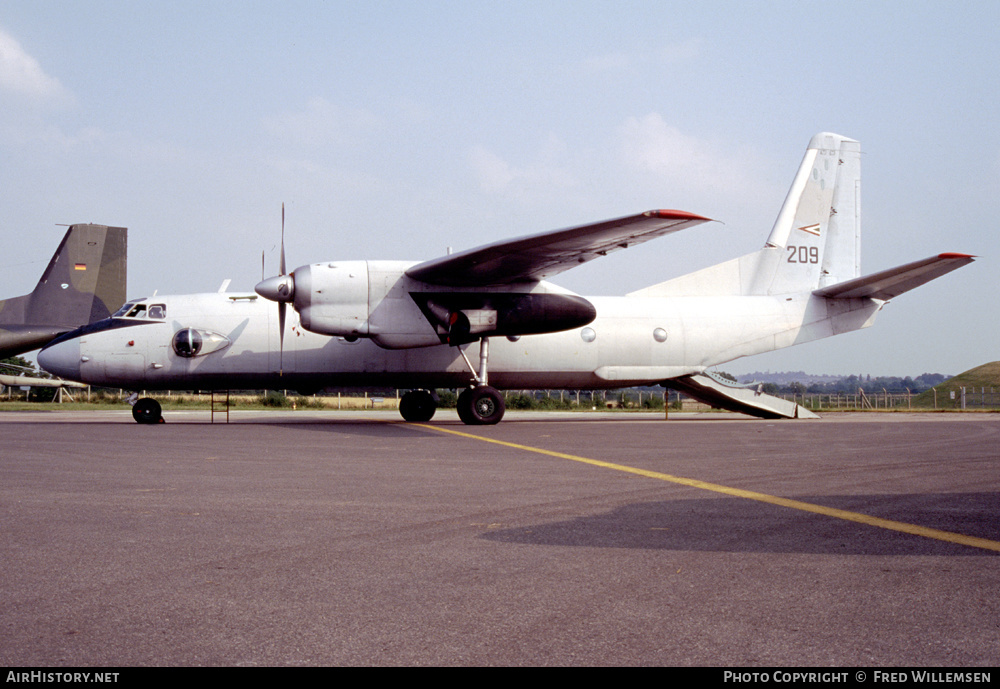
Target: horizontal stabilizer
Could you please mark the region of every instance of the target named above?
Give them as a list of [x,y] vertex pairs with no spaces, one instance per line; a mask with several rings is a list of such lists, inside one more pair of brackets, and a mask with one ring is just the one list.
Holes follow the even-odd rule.
[[664,384],[671,388],[711,406],[767,419],[788,418],[819,418],[816,414],[796,403],[752,389],[733,384],[703,374],[696,374],[667,380]]
[[943,254],[842,282],[814,291],[815,295],[832,299],[871,298],[886,301],[967,264],[974,260],[974,256],[960,253],[943,253]]

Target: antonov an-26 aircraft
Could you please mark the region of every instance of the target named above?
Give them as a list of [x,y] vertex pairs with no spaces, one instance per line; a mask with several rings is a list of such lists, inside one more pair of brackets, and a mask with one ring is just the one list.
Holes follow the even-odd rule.
[[[466,424],[496,424],[505,413],[500,388],[603,389],[655,384],[671,386],[716,405],[767,417],[798,416],[801,408],[781,409],[779,401],[746,389],[728,389],[707,375],[705,369],[732,360],[867,327],[887,300],[974,260],[969,254],[946,253],[860,278],[860,144],[843,136],[823,132],[812,139],[764,247],[753,253],[616,298],[584,298],[548,282],[553,275],[611,252],[708,221],[688,212],[661,210],[496,243],[420,263],[391,261],[333,261],[302,266],[285,275],[283,239],[279,275],[259,283],[254,294],[216,293],[131,300],[109,319],[71,331],[43,349],[37,360],[49,372],[81,382],[140,390],[189,389],[296,389],[304,393],[337,386],[385,386],[411,390],[401,397],[400,412],[407,421],[429,420],[435,411],[434,388],[462,388],[457,411]],[[146,397],[132,407],[136,421],[152,423],[162,420],[159,404]],[[291,304],[298,318],[286,325],[286,304]]]

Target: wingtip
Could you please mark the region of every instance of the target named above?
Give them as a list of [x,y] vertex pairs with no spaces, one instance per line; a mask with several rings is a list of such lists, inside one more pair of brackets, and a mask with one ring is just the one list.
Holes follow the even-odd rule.
[[966,259],[973,260],[979,256],[967,254],[952,252],[942,253],[937,256],[942,259]]
[[649,210],[644,214],[648,217],[656,217],[664,219],[676,219],[681,220],[686,219],[691,220],[712,221],[712,219],[704,216],[684,211],[668,209]]

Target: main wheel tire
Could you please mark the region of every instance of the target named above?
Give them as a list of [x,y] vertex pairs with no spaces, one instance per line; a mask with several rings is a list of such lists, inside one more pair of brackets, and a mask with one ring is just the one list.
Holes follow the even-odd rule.
[[458,410],[461,421],[469,425],[491,425],[496,424],[503,418],[505,411],[505,404],[503,396],[494,388],[487,386],[481,386],[464,391],[459,397],[458,404]]
[[132,408],[132,414],[135,421],[141,424],[155,424],[160,422],[162,418],[162,414],[161,405],[155,400],[151,398],[143,398],[136,401]]
[[459,417],[462,422],[467,425],[475,425],[475,421],[472,417],[471,412],[472,405],[470,398],[472,390],[468,388],[459,393],[456,406]]
[[425,390],[416,390],[405,393],[400,400],[399,409],[400,413],[404,420],[411,422],[428,422],[433,416],[436,409],[436,403],[431,393]]

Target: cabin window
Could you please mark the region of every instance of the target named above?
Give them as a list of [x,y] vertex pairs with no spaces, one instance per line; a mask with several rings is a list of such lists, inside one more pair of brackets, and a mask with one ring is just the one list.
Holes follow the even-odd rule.
[[148,314],[148,318],[159,319],[165,319],[165,304],[154,304],[149,307]]

